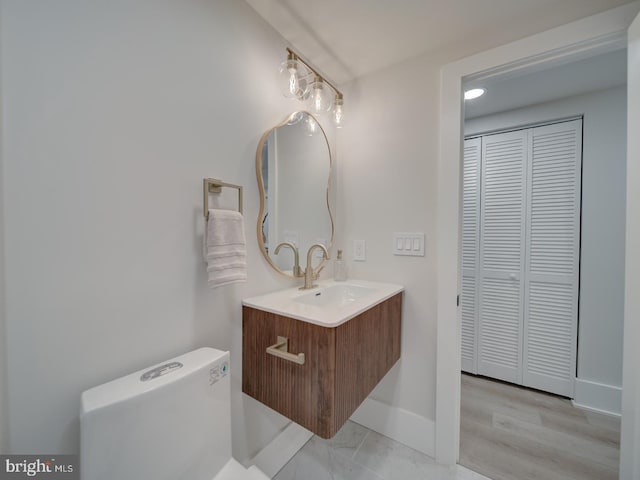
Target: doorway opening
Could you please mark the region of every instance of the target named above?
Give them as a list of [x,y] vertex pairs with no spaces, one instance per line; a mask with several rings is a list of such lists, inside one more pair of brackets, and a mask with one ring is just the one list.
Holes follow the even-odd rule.
[[636,10],[629,7],[616,9],[467,58],[445,66],[442,71],[440,150],[438,180],[439,184],[438,201],[438,264],[437,345],[436,438],[436,459],[441,463],[453,464],[457,462],[459,450],[460,380],[459,313],[455,301],[461,281],[461,271],[457,268],[461,237],[459,230],[462,134],[462,85],[464,81],[480,80],[537,71],[542,67],[578,59],[621,48],[626,45],[626,31],[630,19],[636,15]]
[[[527,478],[534,473],[541,477],[616,478],[619,459],[619,418],[621,406],[625,202],[626,164],[626,49],[621,49],[503,81],[494,79],[476,84],[472,81],[465,89],[483,87],[487,93],[481,104],[473,99],[465,102],[463,171],[462,318],[462,381],[460,464],[492,477]],[[556,397],[516,386],[532,388],[567,398]],[[583,314],[578,326],[578,305]],[[578,297],[579,284],[584,294]]]

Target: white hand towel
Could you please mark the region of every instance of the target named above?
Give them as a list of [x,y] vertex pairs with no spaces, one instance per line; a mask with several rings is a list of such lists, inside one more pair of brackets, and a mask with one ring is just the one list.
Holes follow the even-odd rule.
[[209,286],[213,288],[223,285],[247,280],[246,245],[243,217],[239,212],[234,211],[213,209],[209,211],[209,215],[205,230],[204,245],[204,254],[208,265],[207,269]]

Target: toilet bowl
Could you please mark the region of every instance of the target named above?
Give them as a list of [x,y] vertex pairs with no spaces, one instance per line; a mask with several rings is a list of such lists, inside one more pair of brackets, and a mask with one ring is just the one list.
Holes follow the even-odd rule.
[[267,476],[254,466],[247,469],[231,457],[231,426],[229,353],[211,348],[201,348],[153,367],[139,371],[83,392],[81,400],[81,480],[267,480]]

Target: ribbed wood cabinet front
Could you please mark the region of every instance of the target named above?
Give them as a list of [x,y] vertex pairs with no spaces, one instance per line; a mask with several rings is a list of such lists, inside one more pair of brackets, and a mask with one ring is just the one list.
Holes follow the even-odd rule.
[[[323,438],[332,438],[351,415],[400,357],[401,313],[402,293],[399,293],[333,329],[248,307],[243,307],[243,392],[282,414]],[[266,352],[267,347],[276,343],[278,336],[288,338],[290,353],[305,353],[305,363],[301,365],[271,355]]]

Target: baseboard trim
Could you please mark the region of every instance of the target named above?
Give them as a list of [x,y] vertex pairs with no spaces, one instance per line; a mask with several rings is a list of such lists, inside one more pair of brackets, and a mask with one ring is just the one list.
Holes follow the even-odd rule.
[[621,416],[622,389],[619,387],[608,385],[576,378],[575,387],[575,397],[572,404],[577,407],[602,413],[615,416]]
[[459,464],[456,464],[455,470],[457,474],[457,478],[461,480],[491,480],[490,478],[485,476]]
[[247,464],[254,465],[270,478],[273,478],[306,443],[314,434],[292,421],[275,438],[254,457]]
[[432,457],[435,457],[435,422],[431,420],[404,409],[388,405],[368,397],[351,417],[351,420],[414,449]]

